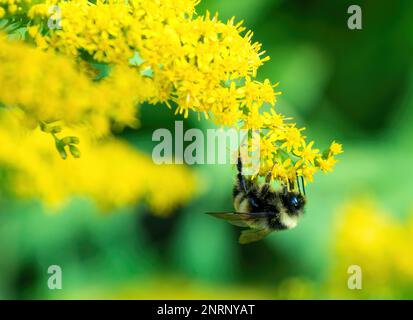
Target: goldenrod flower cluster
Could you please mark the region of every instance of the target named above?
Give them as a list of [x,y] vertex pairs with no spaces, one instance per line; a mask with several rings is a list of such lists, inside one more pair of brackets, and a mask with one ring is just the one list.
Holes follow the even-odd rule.
[[66,57],[57,55],[52,52],[42,52],[23,43],[8,40],[3,35],[0,39],[0,82],[2,90],[0,92],[0,103],[9,107],[19,108],[24,111],[28,126],[35,127],[38,123],[45,122],[61,121],[68,126],[83,124],[93,125],[93,132],[100,135],[109,131],[109,125],[112,121],[122,126],[127,125],[132,126],[136,125],[136,103],[145,99],[150,90],[147,85],[145,79],[137,77],[134,70],[120,67],[112,69],[112,75],[98,82],[92,81],[84,72],[80,72],[74,62]]
[[0,116],[0,166],[7,169],[5,188],[17,196],[25,198],[38,198],[51,207],[57,209],[73,196],[81,196],[93,200],[100,208],[104,210],[132,205],[142,201],[147,203],[150,210],[156,215],[165,215],[178,206],[187,202],[194,195],[194,175],[184,166],[160,166],[153,163],[150,157],[139,152],[119,140],[109,139],[99,142],[88,139],[87,131],[84,135],[84,130],[77,128],[72,130],[80,136],[82,147],[82,156],[78,159],[69,158],[63,161],[53,148],[50,148],[50,138],[38,128],[30,132],[21,131],[21,113],[14,111],[1,111]]
[[[29,16],[36,23],[28,28],[29,33],[41,48],[51,48],[63,54],[79,57],[86,55],[95,61],[103,63],[128,65],[139,71],[141,77],[150,77],[157,93],[148,102],[158,102],[175,103],[178,113],[187,115],[190,110],[202,113],[207,117],[212,116],[218,124],[234,125],[240,120],[242,108],[266,102],[274,104],[275,98],[273,87],[267,79],[263,84],[253,80],[259,67],[268,57],[262,59],[261,44],[251,42],[252,32],[247,32],[243,37],[240,33],[244,30],[240,23],[235,24],[233,18],[226,23],[220,22],[216,16],[211,17],[207,12],[205,17],[193,15],[195,2],[190,0],[177,2],[170,0],[157,1],[139,0],[126,2],[122,1],[109,1],[93,4],[85,0],[77,0],[66,2],[57,2],[61,15],[61,29],[49,30],[47,26],[49,2],[33,6],[29,12]],[[235,85],[241,79],[245,80],[244,84]]]
[[261,124],[260,129],[262,132],[260,147],[261,160],[261,173],[262,175],[271,170],[274,177],[288,186],[293,189],[295,180],[301,176],[312,183],[314,174],[320,169],[324,173],[328,172],[332,170],[336,162],[335,156],[343,152],[342,145],[334,141],[331,144],[327,149],[322,152],[320,150],[313,147],[314,141],[307,142],[303,132],[306,128],[297,128],[295,124],[277,113],[272,108],[269,112],[264,112],[263,115],[259,114],[250,116],[258,118]]
[[[331,282],[331,289],[335,295],[340,297],[379,298],[402,298],[403,293],[410,288],[413,283],[413,219],[404,222],[398,221],[388,212],[382,209],[378,204],[371,200],[362,198],[351,201],[341,209],[342,217],[338,226],[338,232],[332,248],[334,254],[333,261],[333,270]],[[362,271],[362,278],[363,290],[348,290],[347,285],[348,274],[347,270],[350,265],[358,265]]]

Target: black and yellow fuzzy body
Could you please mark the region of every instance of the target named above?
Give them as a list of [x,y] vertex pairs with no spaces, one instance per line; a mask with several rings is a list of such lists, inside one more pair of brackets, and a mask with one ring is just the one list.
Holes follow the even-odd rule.
[[237,170],[238,168],[237,178],[233,190],[233,200],[235,212],[219,212],[210,214],[218,218],[224,219],[236,226],[249,228],[241,232],[239,242],[242,244],[253,242],[261,239],[273,231],[279,231],[293,228],[297,225],[300,218],[304,214],[305,198],[300,192],[290,191],[285,187],[280,190],[274,191],[270,184],[270,174],[268,175],[264,184],[258,185],[255,180],[248,180],[242,173],[242,162],[240,157],[238,157]]

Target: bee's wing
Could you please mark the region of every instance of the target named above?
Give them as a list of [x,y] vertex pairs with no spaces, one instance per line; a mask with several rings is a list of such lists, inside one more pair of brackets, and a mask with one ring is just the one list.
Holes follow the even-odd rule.
[[270,233],[271,231],[270,229],[264,228],[262,229],[250,229],[242,231],[241,234],[239,238],[239,243],[242,244],[246,244],[260,240]]
[[209,214],[213,216],[218,218],[223,219],[236,226],[243,227],[254,227],[254,225],[258,224],[260,219],[264,218],[269,214],[265,213],[250,213],[230,212],[210,212],[206,213]]

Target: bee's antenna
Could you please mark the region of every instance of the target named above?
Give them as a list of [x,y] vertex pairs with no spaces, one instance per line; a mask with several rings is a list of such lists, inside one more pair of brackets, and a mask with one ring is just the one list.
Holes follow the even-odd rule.
[[305,177],[301,176],[301,180],[302,184],[303,194],[306,195],[305,186],[304,178]]
[[298,175],[296,175],[296,180],[298,188],[299,193],[301,193],[301,190],[299,180]]
[[289,179],[288,178],[288,183],[289,191],[293,191],[295,189],[295,185],[293,180]]

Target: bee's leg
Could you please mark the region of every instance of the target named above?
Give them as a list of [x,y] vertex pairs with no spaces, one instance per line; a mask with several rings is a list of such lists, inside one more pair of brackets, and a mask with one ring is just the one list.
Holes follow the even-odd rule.
[[[256,192],[256,188],[249,188],[249,187],[246,180],[244,175],[242,173],[242,162],[241,157],[239,152],[238,156],[237,167],[238,172],[237,176],[239,187],[242,189],[237,191],[242,191],[248,198],[251,205],[255,207],[258,207],[258,198]],[[237,190],[234,187],[234,196]]]
[[301,194],[302,193],[301,190],[299,179],[297,174],[296,176],[296,180],[298,192]]
[[248,189],[247,185],[246,180],[242,173],[242,162],[240,154],[238,156],[237,165],[238,175],[237,173],[237,178],[240,185],[245,194],[248,194]]
[[290,192],[291,190],[291,192],[295,190],[295,185],[294,180],[288,179],[288,187]]
[[271,182],[272,175],[272,171],[268,172],[265,179],[265,183],[268,184]]
[[270,172],[268,172],[265,178],[265,182],[261,188],[260,192],[260,196],[264,196],[270,189],[270,185],[272,174],[271,170]]
[[304,196],[306,195],[305,184],[304,178],[305,177],[301,176],[301,183]]

